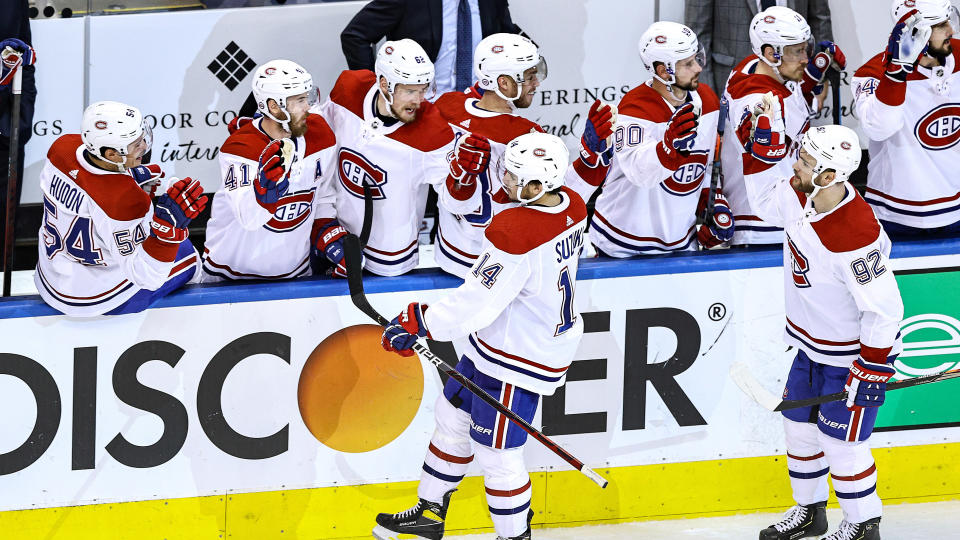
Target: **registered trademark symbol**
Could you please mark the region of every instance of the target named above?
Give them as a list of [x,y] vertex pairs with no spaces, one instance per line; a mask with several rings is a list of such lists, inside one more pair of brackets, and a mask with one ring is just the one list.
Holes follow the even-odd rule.
[[708,309],[708,314],[709,318],[713,321],[720,321],[725,317],[726,313],[726,308],[723,304],[718,302],[711,305]]

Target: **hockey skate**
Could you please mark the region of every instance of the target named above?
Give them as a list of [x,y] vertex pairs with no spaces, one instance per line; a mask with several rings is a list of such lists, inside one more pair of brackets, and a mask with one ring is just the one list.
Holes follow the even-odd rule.
[[507,538],[502,536],[498,535],[496,540],[531,540],[531,526],[532,518],[534,514],[532,510],[528,510],[527,527],[526,531],[525,531],[519,535]]
[[815,537],[826,533],[828,527],[825,507],[826,501],[807,505],[797,505],[787,511],[782,520],[761,531],[759,535],[759,540],[793,540],[810,537]]
[[838,530],[830,535],[823,537],[823,540],[880,540],[879,527],[879,523],[881,518],[877,517],[858,524],[851,523],[845,520],[842,521]]
[[444,495],[442,505],[422,499],[413,507],[405,511],[394,514],[381,513],[376,518],[377,525],[372,532],[373,536],[380,540],[418,539],[431,540],[442,540],[444,533],[445,517],[451,496],[455,490],[451,490]]

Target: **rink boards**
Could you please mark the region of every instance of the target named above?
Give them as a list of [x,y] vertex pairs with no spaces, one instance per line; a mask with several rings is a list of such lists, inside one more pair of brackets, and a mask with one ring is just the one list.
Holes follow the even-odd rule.
[[[377,331],[351,303],[343,281],[310,280],[286,283],[233,285],[187,289],[142,314],[79,322],[55,315],[35,297],[0,302],[0,503],[0,527],[29,539],[54,530],[69,538],[102,538],[119,526],[125,531],[179,531],[174,537],[301,537],[346,538],[366,535],[376,512],[408,507],[432,427],[432,408],[441,384],[436,370],[380,352]],[[545,399],[534,423],[612,482],[602,491],[534,442],[527,445],[526,459],[533,478],[535,523],[547,526],[742,512],[790,505],[779,418],[748,401],[725,375],[733,359],[747,361],[768,388],[778,392],[792,354],[784,350],[781,252],[741,252],[628,261],[585,261],[578,276],[575,303],[587,329],[563,391]],[[933,500],[960,496],[960,416],[953,399],[960,387],[956,380],[892,393],[881,411],[874,443],[883,497],[889,500]],[[901,378],[954,367],[960,360],[960,240],[925,245],[899,244],[892,262],[906,305]],[[390,317],[413,299],[430,303],[459,281],[429,270],[400,278],[366,278],[371,304]],[[475,468],[454,499],[449,522],[454,529],[479,530],[489,526],[481,479]]]

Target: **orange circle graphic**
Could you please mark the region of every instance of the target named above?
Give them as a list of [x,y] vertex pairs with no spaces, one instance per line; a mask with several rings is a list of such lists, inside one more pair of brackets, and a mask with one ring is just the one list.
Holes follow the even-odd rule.
[[401,434],[413,419],[420,406],[423,394],[423,372],[417,356],[405,357],[383,350],[380,341],[383,329],[376,325],[366,324],[347,327],[332,334],[322,341],[309,356],[301,373],[298,386],[298,401],[301,416],[310,432],[323,444],[334,450],[350,453],[366,452],[383,447]]

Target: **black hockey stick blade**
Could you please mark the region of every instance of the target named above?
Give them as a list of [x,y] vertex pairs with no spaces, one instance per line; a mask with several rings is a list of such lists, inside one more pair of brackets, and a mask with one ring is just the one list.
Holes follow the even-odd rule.
[[841,94],[841,72],[835,67],[828,70],[828,79],[831,85],[832,103],[832,116],[834,124],[838,125],[842,125]]
[[[450,364],[434,353],[429,348],[422,340],[418,340],[412,348],[420,357],[434,365],[492,407],[564,460],[603,488],[607,487],[608,481],[523,419],[458,371]],[[343,240],[348,278],[348,285],[353,303],[361,311],[382,326],[386,326],[390,323],[371,306],[363,290],[362,273],[362,258],[359,237],[349,233]]]
[[[753,376],[746,364],[736,361],[730,368],[730,376],[742,391],[763,407],[774,412],[806,407],[847,399],[847,391],[799,400],[783,400],[764,388]],[[939,373],[887,383],[886,390],[893,391],[911,387],[960,377],[960,368]]]

